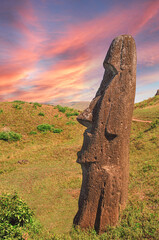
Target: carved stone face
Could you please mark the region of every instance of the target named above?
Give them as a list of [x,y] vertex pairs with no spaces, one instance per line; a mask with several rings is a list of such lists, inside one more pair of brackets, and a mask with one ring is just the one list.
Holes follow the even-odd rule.
[[119,216],[120,208],[124,208],[127,200],[128,185],[129,165],[128,157],[129,149],[129,139],[135,92],[136,78],[136,56],[135,43],[132,37],[127,35],[117,37],[112,43],[103,64],[105,69],[104,77],[94,99],[91,102],[88,108],[78,116],[77,121],[88,128],[84,133],[84,139],[82,148],[78,155],[77,162],[81,164],[83,177],[81,190],[79,200],[79,209],[74,219],[74,224],[84,228],[94,228],[99,232],[105,231],[106,225],[116,225]]
[[[78,152],[78,157],[77,161],[78,163],[89,162],[96,162],[97,160],[97,152],[102,154],[102,145],[100,150],[99,152],[96,146],[100,144],[100,140],[106,141],[106,138],[113,139],[116,135],[117,134],[112,134],[107,132],[106,127],[106,122],[108,121],[110,108],[109,106],[105,108],[106,114],[105,112],[103,116],[100,115],[101,106],[106,90],[109,86],[109,85],[117,73],[117,70],[110,64],[105,64],[105,71],[103,80],[100,87],[97,92],[95,97],[91,102],[89,106],[86,110],[84,110],[82,114],[78,116],[77,120],[83,125],[87,127],[86,131],[84,133],[84,139],[82,148],[80,152]],[[91,154],[88,158],[88,153],[92,153]],[[110,105],[109,102],[108,100],[108,105]]]
[[115,151],[120,149],[121,141],[122,143],[126,137],[127,139],[127,132],[129,132],[124,129],[130,129],[130,124],[128,120],[129,108],[128,102],[132,99],[130,92],[132,91],[134,92],[135,85],[133,84],[134,80],[131,76],[134,71],[134,63],[136,60],[133,51],[129,51],[135,49],[135,45],[131,36],[125,37],[121,36],[115,41],[113,41],[110,47],[103,64],[105,71],[103,79],[94,99],[91,102],[88,108],[79,115],[77,119],[81,124],[87,127],[87,128],[84,134],[84,140],[82,148],[80,152],[78,152],[78,156],[77,163],[83,163],[98,162],[103,165],[110,162],[113,164],[119,164],[120,152]]

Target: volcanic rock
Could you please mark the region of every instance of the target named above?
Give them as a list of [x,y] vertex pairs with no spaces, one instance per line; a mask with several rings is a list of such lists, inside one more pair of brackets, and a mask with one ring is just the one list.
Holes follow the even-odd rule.
[[113,40],[106,56],[103,64],[105,71],[103,79],[99,88],[89,107],[80,114],[77,119],[81,124],[87,127],[84,133],[84,139],[82,148],[78,154],[77,163],[81,164],[83,178],[79,200],[78,211],[74,219],[74,225],[78,225],[83,229],[94,228],[99,234],[105,231],[107,225],[115,226],[118,221],[120,211],[125,208],[128,194],[129,162],[129,140],[134,102],[136,83],[136,49],[134,39],[128,35],[121,35]]
[[159,89],[158,89],[155,95],[155,96],[159,95]]

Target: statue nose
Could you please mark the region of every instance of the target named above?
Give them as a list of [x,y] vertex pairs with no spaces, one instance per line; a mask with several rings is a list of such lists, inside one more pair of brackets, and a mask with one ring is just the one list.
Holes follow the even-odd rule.
[[88,108],[84,110],[85,111],[81,113],[77,118],[78,122],[88,128],[92,126],[92,112],[90,108],[88,106]]

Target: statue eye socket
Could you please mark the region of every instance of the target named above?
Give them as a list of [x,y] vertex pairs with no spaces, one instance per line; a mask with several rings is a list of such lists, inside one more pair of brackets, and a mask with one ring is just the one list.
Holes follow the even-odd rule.
[[117,134],[113,134],[108,132],[106,128],[105,129],[105,136],[108,141],[110,141],[115,140],[113,139],[117,137]]

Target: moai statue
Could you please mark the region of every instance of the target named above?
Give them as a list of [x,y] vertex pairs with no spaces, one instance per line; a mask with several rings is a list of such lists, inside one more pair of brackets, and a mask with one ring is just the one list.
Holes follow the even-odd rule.
[[74,225],[78,225],[82,228],[94,228],[99,234],[105,231],[107,225],[115,226],[118,221],[120,211],[125,208],[128,194],[129,162],[129,140],[133,110],[136,84],[136,49],[134,39],[128,35],[121,35],[113,40],[103,63],[105,71],[103,79],[95,97],[91,102],[88,108],[81,113],[77,119],[81,124],[87,127],[86,131],[84,133],[84,139],[82,148],[78,155],[77,163],[81,164],[83,177],[79,201],[79,208],[74,220]]

